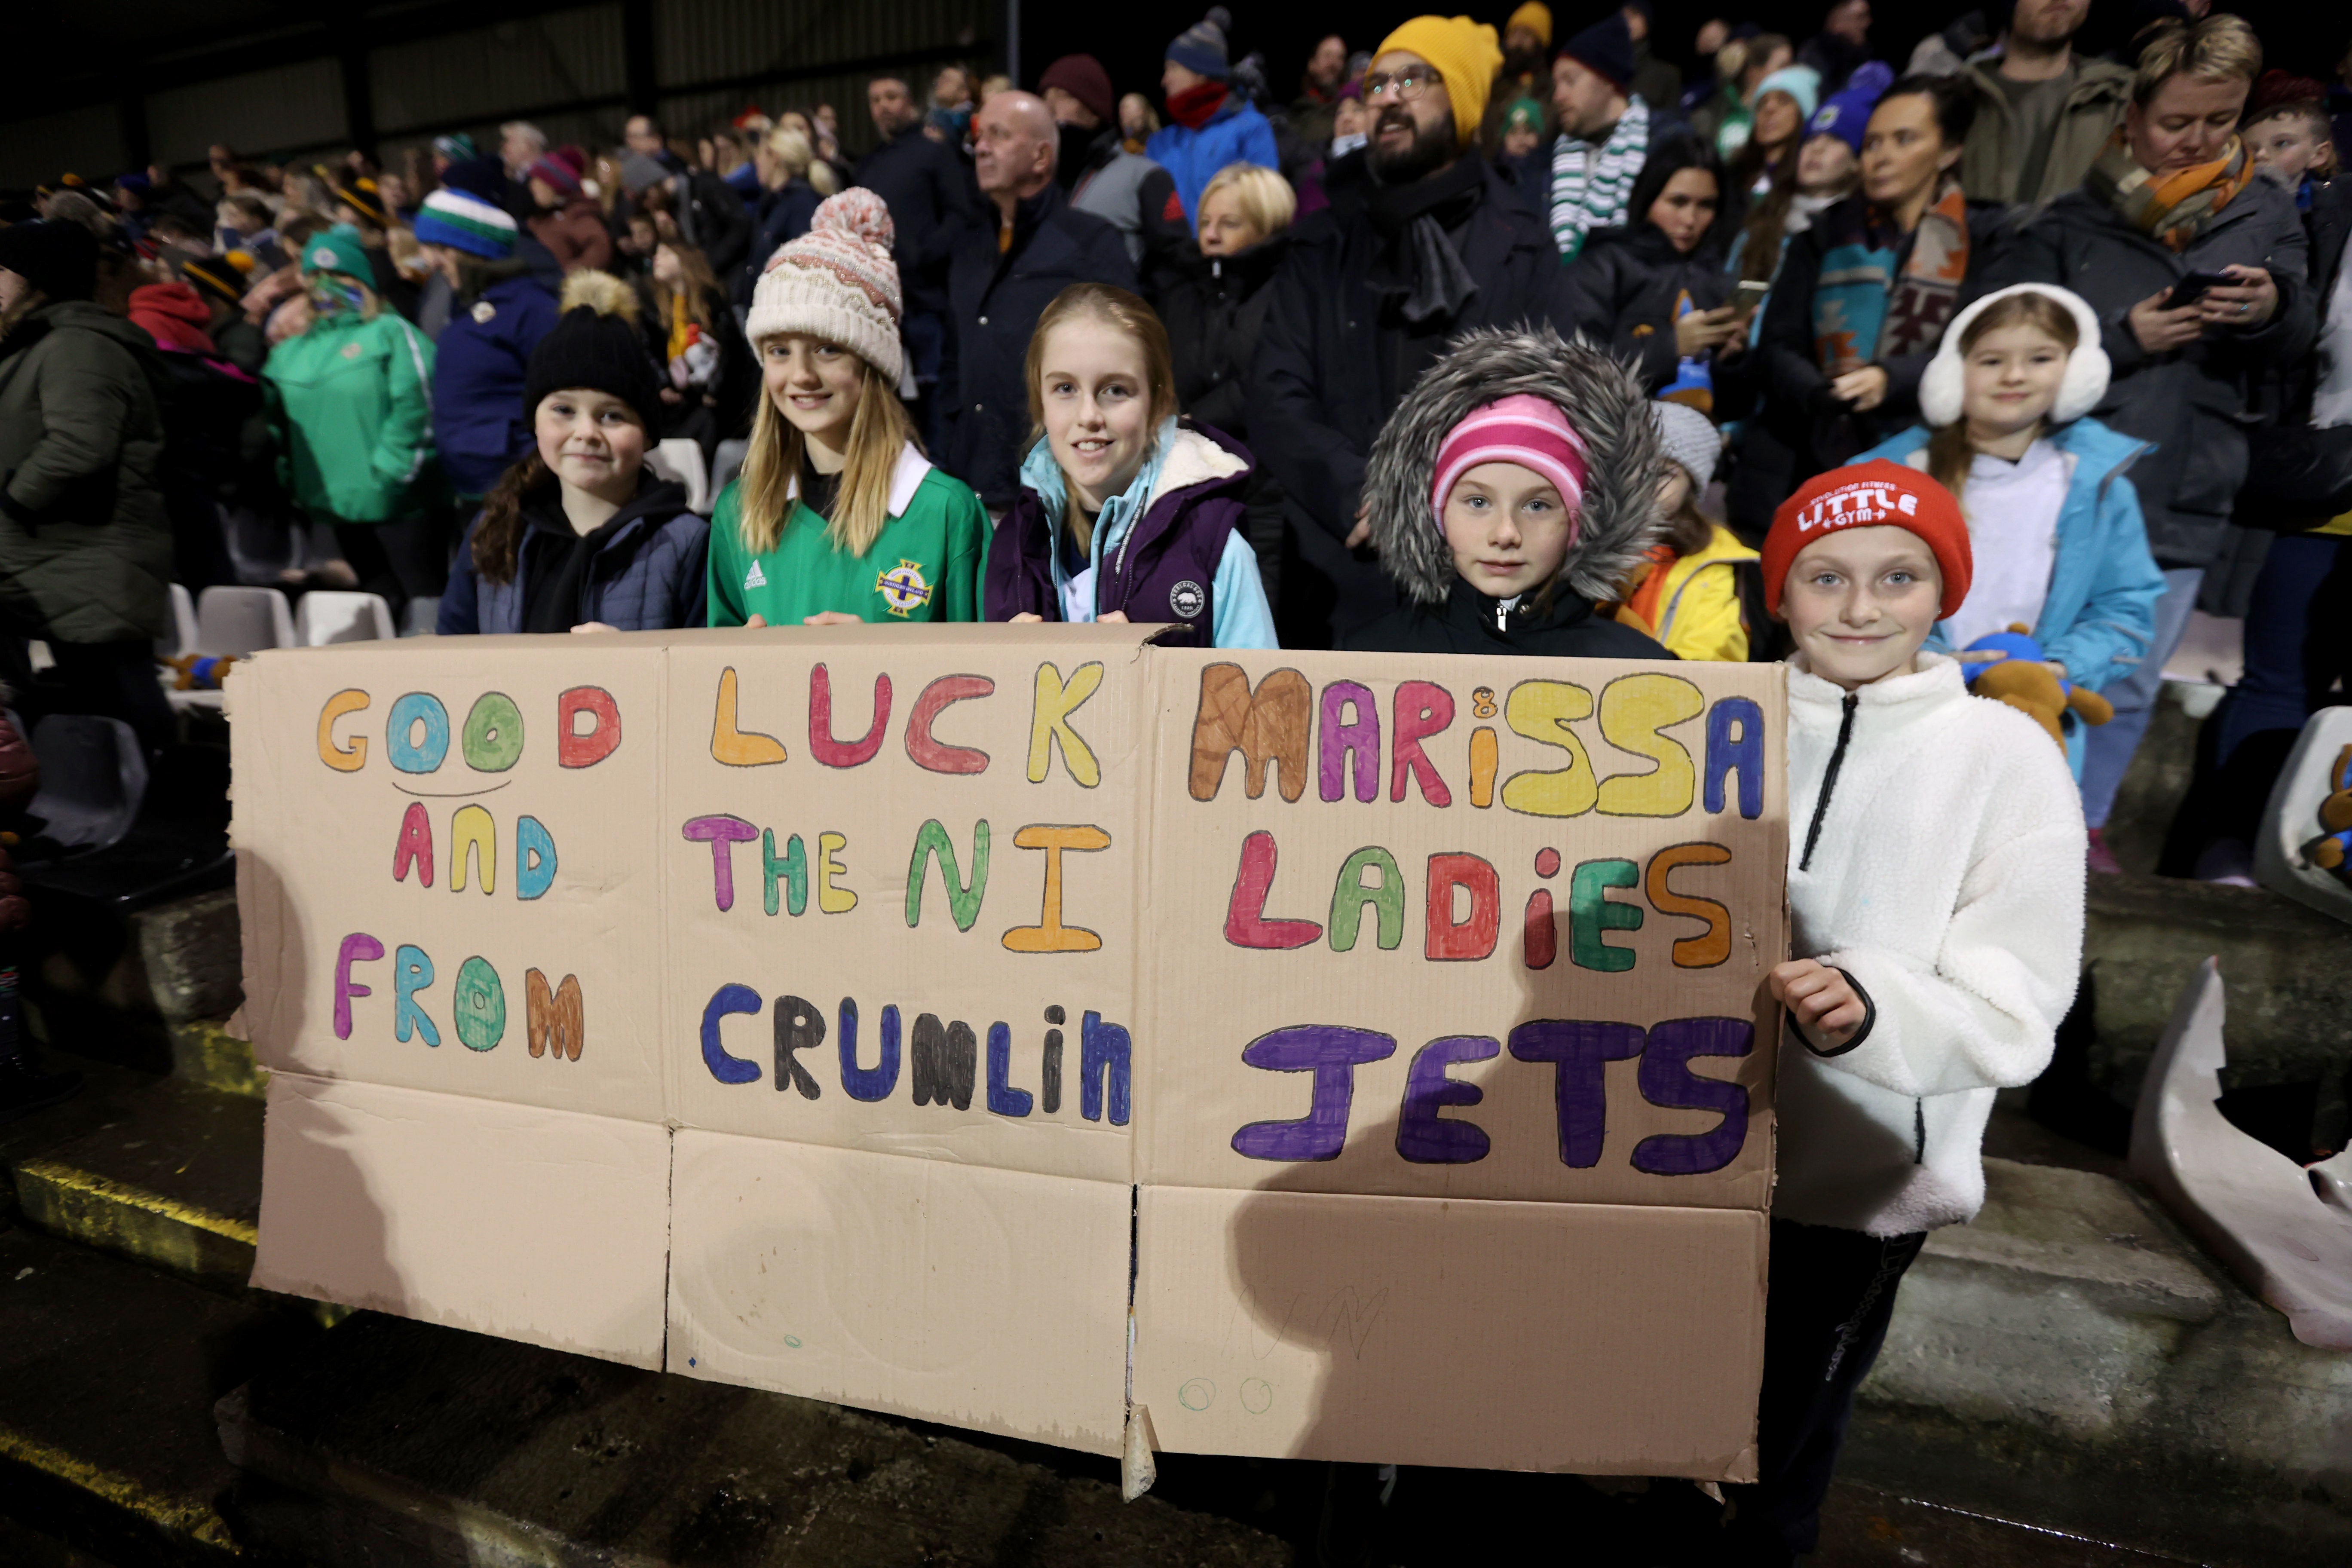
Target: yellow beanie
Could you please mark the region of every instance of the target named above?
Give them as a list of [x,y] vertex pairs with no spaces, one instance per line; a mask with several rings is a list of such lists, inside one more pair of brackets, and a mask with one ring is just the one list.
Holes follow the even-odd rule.
[[1544,47],[1549,48],[1552,41],[1553,20],[1549,7],[1537,0],[1527,0],[1511,14],[1507,22],[1505,31],[1524,26],[1536,35]]
[[1440,72],[1454,116],[1458,147],[1468,147],[1477,136],[1495,76],[1504,61],[1495,28],[1465,16],[1445,18],[1431,15],[1412,18],[1389,35],[1375,52],[1374,58],[1396,49],[1409,51],[1423,58]]

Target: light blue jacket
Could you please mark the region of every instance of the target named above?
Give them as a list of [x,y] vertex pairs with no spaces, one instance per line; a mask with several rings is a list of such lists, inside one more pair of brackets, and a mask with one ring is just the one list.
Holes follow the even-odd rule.
[[1278,170],[1281,162],[1270,124],[1263,113],[1236,92],[1231,92],[1213,116],[1199,130],[1171,124],[1155,132],[1147,142],[1145,155],[1160,164],[1172,176],[1186,218],[1197,231],[1199,198],[1213,177],[1228,164],[1244,162]]
[[[2096,691],[2131,673],[2144,658],[2154,634],[2154,606],[2167,585],[2149,549],[2137,495],[2125,470],[2151,446],[2086,416],[2048,433],[2069,464],[2069,486],[2056,524],[2054,565],[2049,590],[2032,634],[2052,659],[2063,664],[2070,680]],[[1857,457],[1855,464],[1884,458],[1924,468],[1930,430],[1915,426]],[[1950,651],[1943,622],[1927,643],[1937,651]]]

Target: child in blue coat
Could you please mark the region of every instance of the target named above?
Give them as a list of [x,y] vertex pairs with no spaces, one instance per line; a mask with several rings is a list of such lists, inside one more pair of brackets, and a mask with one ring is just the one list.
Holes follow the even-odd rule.
[[[1922,380],[1919,401],[1927,424],[1904,431],[1855,460],[1888,458],[1927,472],[1961,500],[1979,570],[1967,603],[1937,626],[1928,646],[1942,652],[1964,648],[1984,635],[2025,625],[2066,681],[2096,691],[2135,670],[2149,647],[2164,580],[2149,551],[2137,493],[2124,471],[2147,447],[2085,416],[2105,392],[2109,367],[2089,304],[2063,288],[2032,282],[1990,293],[1958,313]],[[2083,733],[2071,712],[2065,721],[2069,763],[2080,777]]]

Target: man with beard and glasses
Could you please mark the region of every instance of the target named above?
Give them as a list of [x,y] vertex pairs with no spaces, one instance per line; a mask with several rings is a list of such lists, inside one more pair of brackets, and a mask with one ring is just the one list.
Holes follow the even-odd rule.
[[1048,66],[1039,79],[1038,93],[1053,116],[1059,134],[1055,178],[1075,209],[1102,217],[1120,232],[1131,261],[1150,294],[1154,276],[1181,256],[1193,237],[1171,174],[1151,159],[1125,150],[1118,122],[1118,99],[1107,70],[1094,56],[1082,54],[1064,56]]
[[1472,143],[1502,56],[1492,26],[1428,15],[1409,21],[1384,40],[1363,80],[1371,142],[1328,172],[1334,205],[1300,223],[1276,280],[1252,367],[1250,429],[1260,463],[1289,496],[1277,625],[1285,647],[1321,647],[1393,607],[1394,592],[1370,552],[1359,504],[1370,443],[1402,395],[1454,335],[1475,326],[1551,326],[1567,337],[1573,329],[1557,255],[1542,226]]

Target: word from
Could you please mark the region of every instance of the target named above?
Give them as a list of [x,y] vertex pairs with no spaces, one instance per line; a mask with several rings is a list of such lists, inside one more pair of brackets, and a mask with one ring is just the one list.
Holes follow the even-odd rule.
[[[1572,817],[1597,810],[1607,816],[1672,817],[1687,812],[1700,795],[1701,771],[1687,746],[1664,731],[1705,714],[1704,805],[1710,814],[1725,810],[1727,783],[1736,779],[1738,809],[1744,819],[1761,816],[1766,763],[1762,711],[1751,699],[1727,696],[1709,704],[1696,684],[1675,675],[1641,671],[1612,680],[1599,693],[1563,679],[1522,680],[1505,696],[1500,713],[1511,731],[1566,753],[1564,767],[1517,772],[1496,787],[1498,737],[1493,726],[1480,725],[1468,735],[1467,801],[1474,809],[1489,809],[1498,799],[1508,811],[1543,817]],[[1370,688],[1351,679],[1328,682],[1318,700],[1311,682],[1294,668],[1269,672],[1254,690],[1241,665],[1217,662],[1202,669],[1188,776],[1188,792],[1195,801],[1213,800],[1237,751],[1247,798],[1261,798],[1271,770],[1286,802],[1301,799],[1312,767],[1320,800],[1371,802],[1380,797],[1383,754],[1381,713]],[[1410,783],[1433,807],[1452,806],[1455,795],[1425,747],[1455,721],[1455,700],[1444,687],[1415,679],[1398,683],[1391,705],[1386,757],[1389,800],[1402,803]],[[1600,737],[1617,750],[1650,760],[1647,771],[1600,777],[1579,724],[1597,717]],[[1489,693],[1475,703],[1482,716],[1495,708]],[[1312,744],[1319,716],[1320,744]]]
[[[1729,864],[1732,852],[1719,844],[1697,842],[1660,848],[1644,870],[1629,858],[1582,861],[1570,874],[1567,923],[1570,960],[1577,967],[1606,973],[1628,972],[1636,965],[1636,951],[1608,942],[1607,932],[1642,929],[1644,909],[1607,896],[1613,889],[1641,887],[1659,913],[1699,920],[1705,929],[1674,942],[1670,954],[1676,968],[1707,968],[1725,963],[1731,952],[1731,919],[1725,903],[1672,889],[1670,876],[1681,867]],[[1264,950],[1302,949],[1325,937],[1333,952],[1350,952],[1360,940],[1367,910],[1373,915],[1375,945],[1385,951],[1400,947],[1405,931],[1407,891],[1404,874],[1396,857],[1381,846],[1366,846],[1347,856],[1335,876],[1327,922],[1265,916],[1279,857],[1274,834],[1257,829],[1245,837],[1225,919],[1224,938],[1234,946]],[[1426,858],[1423,956],[1433,962],[1484,960],[1497,947],[1503,911],[1500,874],[1493,864],[1474,853],[1438,853]],[[1521,921],[1523,963],[1530,970],[1547,969],[1559,955],[1560,925],[1551,889],[1539,887],[1528,897]],[[1533,859],[1538,878],[1551,880],[1563,865],[1559,850],[1545,847]]]
[[[1041,663],[1034,675],[1026,776],[1034,784],[1047,779],[1053,753],[1058,748],[1068,774],[1085,788],[1100,783],[1101,768],[1095,752],[1071,724],[1071,716],[1101,687],[1106,667],[1098,661],[1078,666],[1066,681],[1055,665]],[[908,758],[926,771],[951,774],[984,773],[992,760],[987,752],[941,742],[932,728],[950,705],[991,697],[996,687],[992,679],[955,673],[927,683],[908,713],[902,742]],[[845,741],[835,733],[835,698],[828,666],[820,662],[810,668],[807,733],[810,754],[824,767],[850,770],[873,761],[885,744],[892,711],[895,687],[887,672],[875,677],[869,721],[864,735]],[[789,759],[788,748],[775,735],[743,727],[741,681],[730,666],[720,672],[716,690],[709,754],[721,764],[747,768],[782,764]]]
[[[1702,1057],[1745,1058],[1754,1047],[1754,1024],[1733,1017],[1696,1017],[1665,1021],[1647,1029],[1627,1023],[1536,1019],[1515,1026],[1508,1035],[1509,1056],[1522,1062],[1553,1064],[1559,1159],[1572,1168],[1591,1168],[1600,1161],[1606,1132],[1605,1068],[1612,1062],[1640,1058],[1637,1082],[1643,1100],[1661,1109],[1718,1111],[1722,1119],[1715,1128],[1698,1134],[1654,1134],[1637,1142],[1631,1157],[1635,1169],[1656,1175],[1690,1175],[1717,1171],[1737,1158],[1746,1141],[1749,1097],[1745,1086],[1693,1073],[1688,1064]],[[1345,1144],[1352,1103],[1355,1067],[1393,1056],[1394,1036],[1335,1025],[1306,1025],[1274,1030],[1253,1040],[1241,1054],[1244,1064],[1264,1070],[1313,1074],[1310,1110],[1298,1121],[1254,1122],[1240,1129],[1230,1141],[1235,1152],[1248,1158],[1287,1163],[1336,1159]],[[1483,1088],[1450,1078],[1451,1067],[1497,1058],[1504,1046],[1491,1036],[1449,1036],[1428,1041],[1409,1065],[1395,1141],[1400,1157],[1416,1163],[1469,1163],[1485,1159],[1492,1143],[1483,1128],[1440,1114],[1445,1107],[1471,1107],[1484,1100]]]
[[[412,775],[432,774],[443,766],[452,742],[449,710],[437,696],[418,690],[400,696],[387,710],[383,751],[394,771]],[[556,699],[555,731],[559,766],[572,770],[595,765],[616,751],[623,738],[620,713],[612,694],[600,688],[583,686],[564,690]],[[502,773],[512,769],[524,754],[526,731],[520,706],[507,694],[491,690],[476,699],[458,734],[459,752],[468,767],[479,773]],[[363,734],[339,741],[334,731],[339,721],[371,706],[370,693],[349,688],[331,695],[323,705],[316,730],[320,760],[333,770],[349,773],[362,770],[370,755],[370,742]]]
[[[913,1104],[970,1109],[976,1087],[979,1037],[969,1024],[924,1012],[915,1016],[906,1051]],[[1080,1026],[1079,1111],[1084,1120],[1127,1126],[1131,1115],[1131,1044],[1129,1030],[1086,1010]],[[1058,1112],[1063,1100],[1063,1029],[1049,1026],[1044,1036],[1037,1091],[1013,1086],[1011,1026],[1001,1020],[988,1026],[984,1106],[992,1114],[1016,1119]],[[902,1076],[901,1010],[894,1004],[881,1009],[877,1060],[870,1068],[859,1063],[859,1010],[854,999],[844,996],[837,1008],[836,1053],[840,1086],[855,1100],[876,1103],[890,1097]],[[772,1003],[773,1087],[781,1093],[790,1087],[809,1101],[822,1098],[823,1087],[799,1055],[822,1047],[827,1035],[826,1018],[816,1005],[796,995],[778,995]],[[727,1052],[720,1027],[728,1016],[758,1014],[764,1003],[750,985],[731,983],[719,986],[702,1010],[699,1037],[702,1058],[714,1080],[731,1087],[757,1083],[763,1074],[759,1063]],[[1045,1022],[1064,1026],[1067,1014],[1058,1004],[1044,1010]]]
[[[806,910],[813,870],[819,912],[838,915],[856,909],[859,895],[846,885],[848,837],[840,832],[820,831],[813,859],[797,834],[788,836],[782,854],[778,853],[775,831],[730,815],[716,814],[690,817],[680,828],[684,839],[711,846],[714,905],[724,913],[737,901],[733,846],[759,840],[765,914],[799,916]],[[1007,929],[1000,940],[1009,951],[1029,953],[1087,952],[1101,948],[1101,935],[1087,928],[1064,923],[1064,853],[1102,851],[1113,842],[1106,831],[1089,825],[1030,824],[1016,830],[1012,840],[1016,848],[1042,850],[1045,857],[1042,906],[1038,924]],[[973,827],[969,877],[963,875],[953,838],[935,817],[926,821],[917,832],[906,878],[905,922],[911,929],[920,925],[929,868],[936,861],[951,917],[959,931],[969,931],[979,918],[989,876],[992,837],[989,822],[980,818]]]
[[[541,969],[526,971],[527,1038],[530,1056],[579,1061],[584,1046],[584,1003],[577,977],[568,974],[552,989]],[[506,992],[497,970],[488,960],[475,954],[462,963],[451,993],[452,1021],[460,1043],[475,1052],[488,1052],[502,1042],[508,1020]],[[419,1036],[429,1047],[441,1045],[440,1031],[418,997],[436,984],[436,964],[420,946],[403,943],[393,952],[393,1033],[401,1044]],[[386,951],[381,941],[367,932],[352,932],[341,939],[334,977],[333,1026],[337,1039],[351,1039],[354,1025],[352,1001],[374,994],[372,987],[354,979],[354,964],[383,961]]]
[[[469,859],[482,894],[494,894],[498,852],[497,826],[489,812],[478,803],[457,807],[449,820],[447,888],[455,893],[467,888]],[[551,833],[536,817],[523,814],[515,821],[515,898],[526,901],[539,899],[551,887],[557,868],[557,851]],[[413,868],[422,888],[432,888],[435,879],[435,842],[431,820],[423,801],[411,801],[406,807],[394,845],[393,880],[405,881]]]

